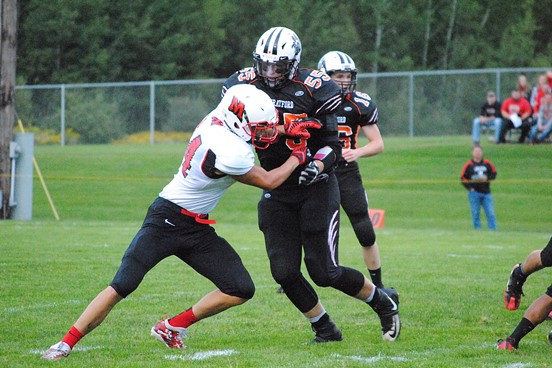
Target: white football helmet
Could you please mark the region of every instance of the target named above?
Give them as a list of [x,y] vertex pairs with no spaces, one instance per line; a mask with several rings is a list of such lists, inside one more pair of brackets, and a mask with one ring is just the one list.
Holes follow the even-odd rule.
[[343,92],[353,91],[356,87],[356,83],[357,69],[355,63],[351,57],[345,53],[340,51],[330,51],[323,56],[318,63],[318,69],[324,72],[330,76],[336,72],[349,72],[353,75],[350,83],[337,83],[341,85],[341,87]]
[[228,89],[217,108],[221,119],[226,127],[232,132],[247,142],[253,144],[256,148],[265,149],[277,139],[277,125],[279,121],[279,115],[270,97],[264,92],[251,85],[241,84],[235,85]]
[[[294,31],[284,27],[273,27],[264,33],[260,38],[253,53],[254,67],[256,74],[264,79],[265,83],[271,88],[280,88],[289,80],[293,79],[298,70],[302,48],[300,40]],[[276,73],[281,75],[280,79],[268,78],[265,75],[269,66],[275,66]]]

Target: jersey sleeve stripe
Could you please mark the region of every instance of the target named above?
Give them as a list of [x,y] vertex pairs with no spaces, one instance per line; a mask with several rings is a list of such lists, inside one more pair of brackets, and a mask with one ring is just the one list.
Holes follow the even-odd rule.
[[323,104],[320,107],[315,113],[316,115],[323,111],[328,112],[332,112],[336,110],[337,108],[341,103],[341,95],[339,94],[329,99]]

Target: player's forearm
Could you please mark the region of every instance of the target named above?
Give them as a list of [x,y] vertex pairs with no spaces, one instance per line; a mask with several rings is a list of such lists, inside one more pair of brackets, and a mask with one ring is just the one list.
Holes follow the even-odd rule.
[[295,169],[299,166],[299,162],[298,158],[294,156],[290,156],[282,165],[278,167],[267,172],[268,176],[264,187],[261,188],[269,190],[276,188],[281,185],[284,181],[288,179]]
[[236,180],[241,183],[257,187],[268,190],[274,189],[283,183],[299,165],[299,159],[294,156],[290,156],[282,165],[274,169],[267,171],[263,168],[259,166],[253,166],[250,171],[245,174],[237,176],[231,176]]
[[376,140],[372,141],[366,145],[358,149],[359,157],[367,157],[374,156],[384,151],[384,144],[383,139],[378,139],[380,140]]

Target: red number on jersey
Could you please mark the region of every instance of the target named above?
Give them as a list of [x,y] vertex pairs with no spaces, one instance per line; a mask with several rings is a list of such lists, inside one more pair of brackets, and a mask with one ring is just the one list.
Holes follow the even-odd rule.
[[339,125],[338,128],[339,136],[339,140],[342,144],[342,147],[348,149],[352,148],[351,147],[351,137],[353,134],[353,132],[350,126],[346,125]]
[[304,83],[308,86],[316,89],[320,87],[322,83],[322,80],[327,81],[331,79],[328,75],[318,70],[313,70],[310,74],[305,80]]
[[255,72],[252,70],[247,70],[249,71],[244,71],[239,74],[238,77],[238,81],[246,81],[253,80],[255,77]]
[[[286,146],[291,150],[292,150],[298,147],[302,147],[306,145],[306,139],[300,138],[287,138],[286,141]],[[283,114],[284,120],[284,124],[290,123],[291,121],[302,118],[306,118],[308,114],[304,113],[297,114],[289,113],[285,113]]]
[[201,136],[198,136],[193,139],[190,142],[185,152],[181,170],[184,177],[186,178],[190,169],[191,169],[191,161],[197,150],[201,145]]

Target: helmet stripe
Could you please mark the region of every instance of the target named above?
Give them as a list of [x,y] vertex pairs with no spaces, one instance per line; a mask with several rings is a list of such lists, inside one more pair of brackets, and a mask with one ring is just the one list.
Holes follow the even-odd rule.
[[338,51],[336,53],[339,57],[342,64],[346,63],[347,64],[352,64],[353,62],[351,58],[346,54],[342,52]]
[[[280,36],[284,30],[280,27],[274,29],[273,30],[269,36],[265,45],[264,52],[265,53],[269,53],[269,50],[271,46],[272,50],[271,54],[276,55],[277,53],[277,48]],[[274,36],[274,41],[270,47],[272,40]]]

